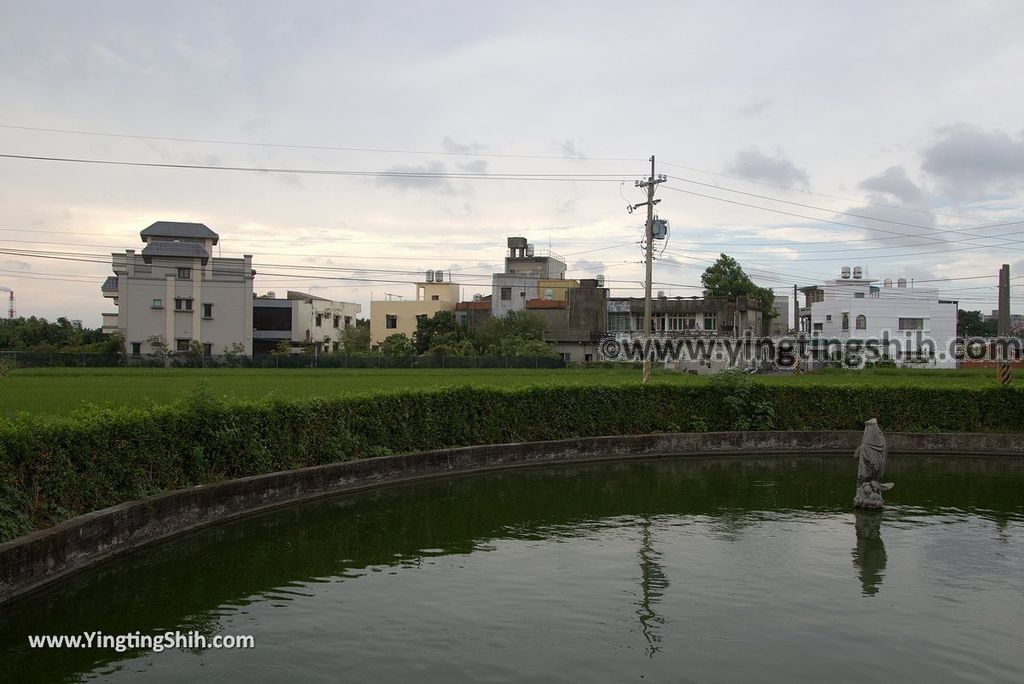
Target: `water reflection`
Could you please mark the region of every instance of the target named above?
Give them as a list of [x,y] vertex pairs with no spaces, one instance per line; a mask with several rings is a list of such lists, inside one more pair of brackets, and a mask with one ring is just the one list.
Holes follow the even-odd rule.
[[[703,538],[731,549],[743,544],[748,531],[775,520],[848,519],[850,470],[848,459],[776,456],[750,459],[667,459],[500,472],[385,489],[295,506],[202,530],[109,562],[0,609],[0,661],[29,681],[75,680],[138,655],[85,649],[33,652],[26,648],[26,634],[72,633],[99,630],[107,634],[175,630],[216,634],[251,610],[277,605],[284,625],[290,608],[335,583],[361,583],[376,572],[433,564],[440,557],[477,554],[495,548],[501,540],[587,540],[625,519],[637,530],[627,548],[624,580],[637,596],[619,614],[630,628],[639,622],[648,658],[670,660],[668,606],[694,588],[691,575],[675,582],[678,592],[667,592],[672,545],[680,545],[679,522],[699,528]],[[926,517],[947,506],[999,525],[1009,538],[1024,514],[1024,468],[1019,462],[929,458],[900,460],[892,459],[887,470],[901,483],[891,503],[897,517],[901,508]],[[877,595],[886,569],[886,554],[880,533],[880,518],[861,511],[856,518],[857,544],[852,556],[865,596]],[[844,550],[834,560],[848,568]]]
[[665,623],[664,617],[656,612],[655,607],[670,584],[659,560],[661,553],[654,549],[651,532],[651,522],[649,518],[643,518],[641,525],[641,543],[639,552],[640,580],[640,594],[637,613],[641,626],[642,633],[647,643],[647,655],[652,658],[660,649],[661,637],[658,631],[660,625]]
[[857,568],[863,596],[873,596],[877,594],[883,578],[886,567],[887,557],[885,548],[881,535],[881,524],[884,515],[882,511],[869,511],[857,509],[854,513],[855,517],[856,545],[852,551],[853,564]]

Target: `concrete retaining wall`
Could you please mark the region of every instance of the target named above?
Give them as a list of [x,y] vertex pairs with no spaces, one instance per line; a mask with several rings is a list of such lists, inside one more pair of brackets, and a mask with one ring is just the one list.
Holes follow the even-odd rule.
[[[599,460],[670,456],[820,453],[852,453],[861,439],[861,431],[782,432],[676,433],[478,446],[368,459],[257,476],[178,490],[75,517],[58,525],[0,545],[0,604],[102,560],[199,527],[307,499],[391,484],[499,468]],[[887,433],[890,453],[964,454],[1024,456],[1024,435],[965,433]]]

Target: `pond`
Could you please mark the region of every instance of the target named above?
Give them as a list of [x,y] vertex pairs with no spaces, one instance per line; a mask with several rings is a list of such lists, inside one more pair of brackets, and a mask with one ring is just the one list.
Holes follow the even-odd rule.
[[[855,513],[851,507],[856,468],[853,457],[819,456],[672,458],[499,471],[392,487],[309,502],[198,531],[102,564],[0,608],[0,662],[15,681],[145,680],[346,681],[816,681],[1024,681],[1024,459],[891,456],[885,478],[896,483],[881,514]],[[165,650],[98,648],[30,649],[28,635],[150,635],[168,632],[252,636],[252,649],[170,648]]]

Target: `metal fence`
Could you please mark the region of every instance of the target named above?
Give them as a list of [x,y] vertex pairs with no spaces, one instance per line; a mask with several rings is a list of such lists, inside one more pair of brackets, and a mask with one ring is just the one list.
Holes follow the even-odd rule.
[[78,367],[144,367],[223,368],[232,367],[255,368],[445,368],[460,369],[483,368],[565,368],[565,362],[557,357],[477,356],[463,357],[426,355],[422,356],[392,357],[376,354],[289,355],[285,356],[264,355],[244,356],[214,356],[201,358],[190,355],[171,355],[164,359],[148,355],[138,356],[119,354],[83,354],[13,351],[0,351],[0,358],[15,368]]

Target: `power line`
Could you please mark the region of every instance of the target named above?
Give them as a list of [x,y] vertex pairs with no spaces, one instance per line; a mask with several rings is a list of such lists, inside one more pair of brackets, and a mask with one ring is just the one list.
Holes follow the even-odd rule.
[[574,182],[622,182],[623,177],[631,174],[550,174],[490,173],[407,171],[376,171],[321,169],[299,169],[166,163],[27,155],[0,153],[0,158],[81,164],[189,170],[206,170],[304,175],[389,178],[413,178],[459,180],[492,180]]
[[[969,238],[957,240],[940,240],[920,235],[911,235],[881,228],[854,224],[800,214],[783,210],[761,206],[674,187],[665,185],[666,189],[682,193],[710,199],[717,201],[780,214],[828,224],[886,233],[905,238],[930,239],[934,242],[971,242],[981,239],[999,239],[1000,236],[973,236]],[[1023,240],[1005,241],[1001,244],[975,246],[992,248],[1003,247],[1010,244],[1020,244]],[[961,233],[964,231],[952,230],[945,230],[935,229],[940,232]]]
[[[845,211],[832,209],[743,191],[675,176],[669,176],[671,179],[710,188],[785,204],[868,220],[940,232],[959,233],[990,228],[1024,224],[1024,220],[1020,220],[969,227],[965,227],[961,230],[939,228],[932,226],[888,219]],[[980,238],[993,236],[976,236]]]
[[934,210],[922,209],[889,203],[852,198],[816,192],[801,188],[776,184],[744,177],[706,170],[670,162],[661,162],[665,165],[690,171],[726,178],[743,182],[795,192],[847,202],[895,209],[910,212],[925,214],[932,214],[954,218],[987,218],[980,215],[959,214],[938,212]]
[[326,151],[334,151],[442,156],[500,158],[558,160],[574,162],[586,161],[643,162],[640,158],[585,157],[570,157],[550,155],[495,153],[476,151],[432,151],[401,149],[278,143],[216,139],[147,135],[103,132],[69,129],[34,127],[9,124],[0,124],[0,128],[7,129],[112,138],[241,146]]

